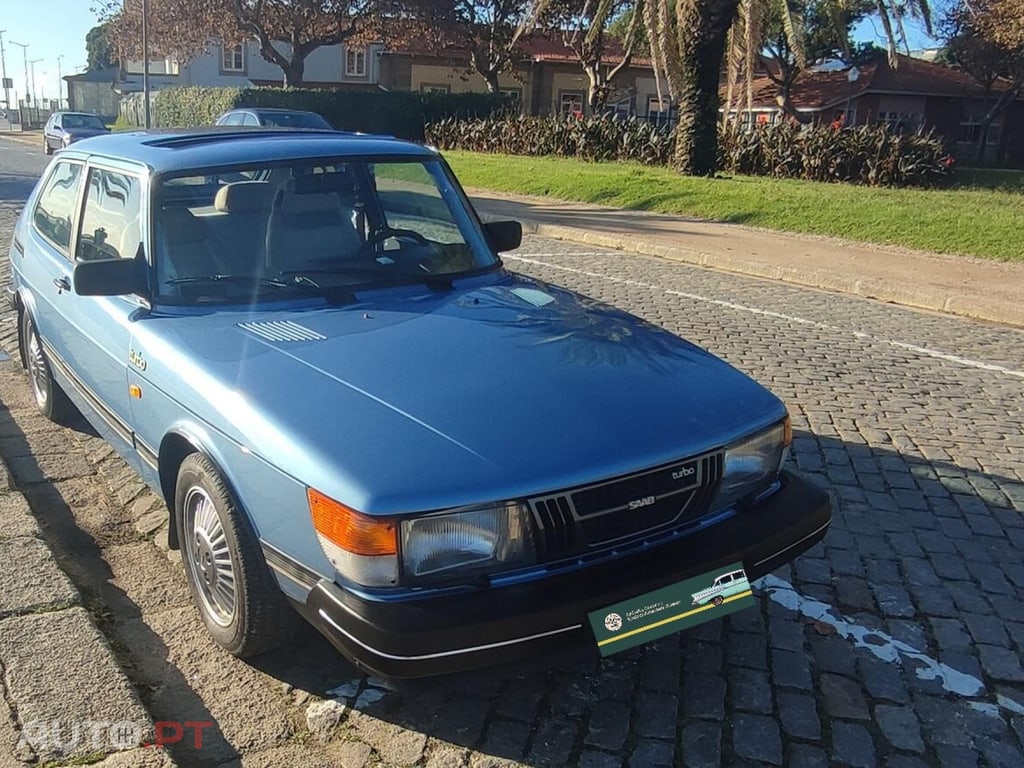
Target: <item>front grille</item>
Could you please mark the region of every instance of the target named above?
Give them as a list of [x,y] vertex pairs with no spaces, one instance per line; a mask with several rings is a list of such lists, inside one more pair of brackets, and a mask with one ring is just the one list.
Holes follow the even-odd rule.
[[529,500],[539,534],[541,560],[547,561],[604,548],[691,523],[701,518],[708,512],[721,478],[723,453],[716,452],[627,476]]

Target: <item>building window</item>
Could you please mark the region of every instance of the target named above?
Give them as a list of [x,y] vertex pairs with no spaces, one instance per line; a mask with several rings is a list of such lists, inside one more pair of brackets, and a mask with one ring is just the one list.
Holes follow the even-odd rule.
[[[676,115],[676,107],[667,99],[660,99],[656,96],[649,96],[647,107],[647,119],[656,125],[661,126],[671,126]],[[745,118],[745,123],[750,120],[749,115]]]
[[358,49],[346,48],[345,71],[346,77],[366,77],[366,48]]
[[879,111],[877,124],[887,124],[892,131],[898,133],[910,133],[916,131],[920,122],[918,114]]
[[583,96],[581,92],[575,91],[561,92],[559,96],[559,115],[563,117],[570,117],[579,118],[583,116]]
[[631,97],[626,97],[619,100],[606,104],[605,111],[605,115],[614,119],[618,119],[625,120],[632,116],[633,112],[633,103]]
[[422,83],[419,90],[424,93],[446,94],[450,93],[450,86],[446,84],[440,84]]
[[521,89],[517,88],[502,88],[498,90],[500,94],[507,103],[514,105],[519,105],[521,98]]
[[226,72],[243,72],[245,69],[244,44],[239,44],[232,47],[224,46],[222,50],[222,69]]
[[[982,125],[980,119],[974,116],[965,117],[961,123],[957,139],[957,143],[975,145],[979,142],[982,129]],[[990,124],[986,143],[991,146],[996,146],[1000,143],[1001,133],[1001,121],[995,120]]]

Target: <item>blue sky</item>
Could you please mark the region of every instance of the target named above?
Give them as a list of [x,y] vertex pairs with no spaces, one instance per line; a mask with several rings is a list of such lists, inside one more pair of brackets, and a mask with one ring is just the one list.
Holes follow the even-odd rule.
[[27,56],[28,60],[41,59],[34,64],[36,95],[45,98],[56,98],[58,86],[58,56],[63,56],[59,63],[63,74],[73,74],[86,64],[85,34],[98,22],[90,8],[93,4],[92,0],[0,0],[0,30],[5,30],[2,35],[7,77],[12,78],[19,98],[23,97],[25,89],[25,73],[23,49],[10,43],[14,41],[28,45]]
[[[93,0],[0,0],[0,30],[6,30],[2,33],[7,76],[13,79],[18,96],[22,97],[25,90],[25,71],[22,47],[11,45],[12,41],[28,44],[28,60],[41,59],[34,64],[36,95],[45,98],[56,98],[58,85],[58,56],[64,56],[60,61],[61,73],[66,75],[81,71],[86,62],[85,35],[98,21],[90,8]],[[858,40],[873,40],[884,47],[884,37],[877,22],[868,19],[856,28],[855,35]],[[916,22],[909,22],[908,26],[911,48],[928,47],[934,45]]]

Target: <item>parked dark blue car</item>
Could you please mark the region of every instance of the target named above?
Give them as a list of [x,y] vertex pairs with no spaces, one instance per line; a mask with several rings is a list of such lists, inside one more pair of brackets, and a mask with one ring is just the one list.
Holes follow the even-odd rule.
[[168,503],[170,544],[181,549],[187,578],[205,624],[219,645],[240,656],[255,655],[287,641],[300,612],[360,666],[386,676],[421,676],[495,663],[575,643],[595,643],[588,613],[739,562],[751,581],[795,557],[822,538],[831,518],[827,495],[779,467],[791,438],[787,410],[773,394],[700,348],[614,308],[507,271],[497,254],[518,247],[522,230],[516,222],[481,223],[441,156],[433,150],[387,138],[319,132],[117,133],[76,143],[52,161],[17,224],[10,255],[22,353],[39,411],[60,421],[78,409]]
[[64,148],[77,141],[87,138],[111,132],[100,118],[93,114],[61,111],[53,113],[48,120],[43,129],[43,146],[45,154],[50,155],[57,149]]

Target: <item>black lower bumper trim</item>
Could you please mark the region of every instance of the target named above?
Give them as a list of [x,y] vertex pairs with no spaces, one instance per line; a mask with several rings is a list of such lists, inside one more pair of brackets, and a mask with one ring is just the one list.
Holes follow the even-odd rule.
[[590,612],[737,561],[742,562],[751,581],[800,555],[824,537],[832,516],[828,494],[808,482],[784,472],[780,490],[756,506],[693,535],[637,554],[524,583],[489,587],[474,587],[458,593],[434,597],[418,595],[402,600],[366,598],[321,579],[299,610],[343,653],[361,667],[381,676],[398,678],[430,676],[507,662],[552,651],[573,644],[594,642],[587,617]]

